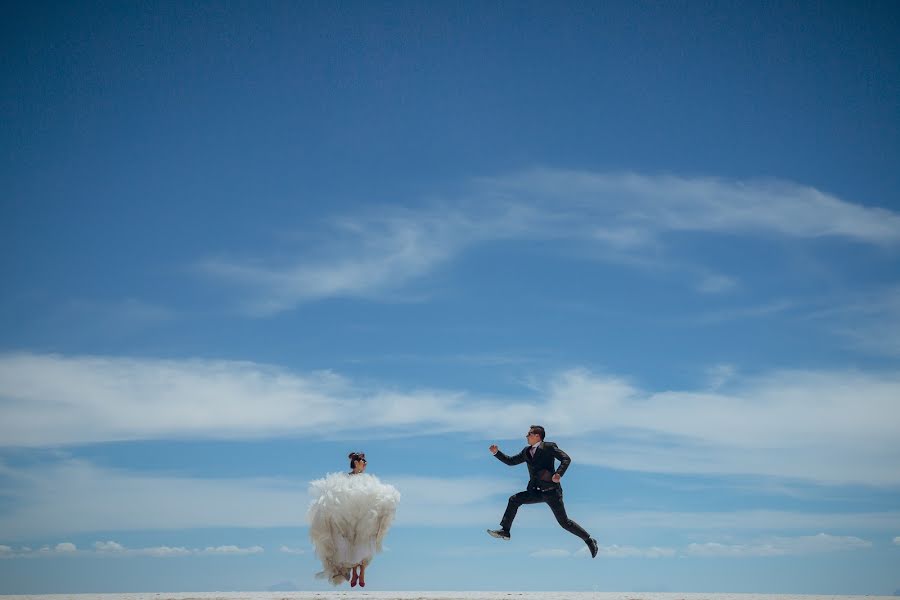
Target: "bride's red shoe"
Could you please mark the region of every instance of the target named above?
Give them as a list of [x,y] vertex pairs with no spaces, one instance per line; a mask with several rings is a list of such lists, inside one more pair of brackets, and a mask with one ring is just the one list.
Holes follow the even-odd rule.
[[[358,575],[356,571],[354,571],[351,578],[350,583],[351,587],[355,587],[357,584],[358,579]],[[364,586],[364,582],[361,582],[361,585]]]

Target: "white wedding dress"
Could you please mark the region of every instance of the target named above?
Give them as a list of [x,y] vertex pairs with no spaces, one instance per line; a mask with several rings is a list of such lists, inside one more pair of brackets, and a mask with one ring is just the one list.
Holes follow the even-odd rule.
[[330,473],[323,478],[311,482],[309,491],[312,498],[307,515],[310,537],[324,570],[315,576],[329,579],[335,586],[349,578],[350,568],[361,563],[368,565],[376,553],[381,551],[383,540],[394,518],[401,494],[391,485],[381,483],[377,477],[367,474]]

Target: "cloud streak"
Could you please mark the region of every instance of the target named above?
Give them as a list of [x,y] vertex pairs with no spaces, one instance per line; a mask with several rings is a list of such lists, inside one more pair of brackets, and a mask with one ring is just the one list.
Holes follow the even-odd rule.
[[[658,531],[707,532],[803,532],[829,530],[845,530],[868,531],[879,533],[900,527],[900,511],[827,513],[774,510],[713,511],[701,512],[677,512],[636,510],[628,511],[591,511],[589,506],[580,507],[580,522],[590,529],[629,532],[639,530]],[[573,504],[573,514],[577,505]]]
[[[193,360],[179,361],[15,354],[0,356],[0,436],[6,446],[50,446],[147,439],[256,439],[290,434],[329,438],[372,428],[395,435],[461,433],[488,438],[497,435],[495,422],[530,423],[539,417],[555,435],[573,439],[566,445],[587,463],[621,469],[671,473],[756,474],[839,483],[898,484],[900,409],[900,373],[778,371],[723,382],[716,390],[645,391],[626,378],[570,368],[534,385],[524,398],[492,398],[458,390],[410,389],[359,385],[332,372],[298,373],[255,363]],[[357,420],[344,419],[349,412],[358,416]]]
[[90,556],[97,557],[141,557],[170,558],[192,556],[228,555],[233,556],[262,554],[265,550],[261,546],[241,547],[233,545],[201,548],[194,548],[162,546],[139,548],[128,548],[114,541],[96,541],[91,549],[78,549],[75,544],[68,542],[60,543],[54,546],[44,546],[36,550],[26,546],[15,548],[8,546],[0,546],[0,559],[27,558],[39,558],[78,557]]
[[900,357],[900,285],[895,285],[861,294],[857,294],[852,298],[829,308],[812,313],[807,318],[824,324],[826,328],[846,340],[847,344],[855,349],[871,354]]
[[[613,544],[599,547],[598,556],[602,558],[624,559],[633,558],[717,557],[734,558],[761,557],[803,556],[870,549],[873,543],[854,536],[836,536],[824,533],[814,535],[789,537],[785,536],[763,538],[749,543],[740,544],[712,542],[692,543],[680,548],[654,546],[650,547],[641,547]],[[589,548],[583,547],[575,551],[557,548],[542,549],[528,554],[535,558],[590,558]]]
[[[475,179],[457,200],[414,209],[392,206],[328,221],[328,239],[294,251],[293,257],[276,261],[257,256],[240,260],[224,257],[202,259],[196,266],[200,273],[245,290],[244,312],[256,316],[276,314],[306,302],[335,297],[379,298],[431,273],[470,248],[489,242],[536,239],[574,242],[595,248],[608,258],[637,265],[658,264],[664,234],[681,232],[749,235],[799,239],[838,238],[881,247],[896,247],[900,240],[900,215],[890,210],[854,204],[807,186],[776,180],[732,181],[717,178],[664,176],[629,173],[602,173],[553,169],[536,169],[499,177]],[[705,273],[694,286],[702,293],[724,293],[738,285],[729,275]]]
[[[66,460],[31,469],[2,467],[8,506],[0,516],[1,542],[101,531],[174,530],[223,527],[259,528],[280,527],[306,527],[305,513],[308,502],[307,481],[278,478],[206,479],[142,473],[101,468],[85,461]],[[508,485],[498,480],[475,477],[440,478],[432,477],[398,476],[389,481],[402,491],[403,501],[395,522],[397,526],[440,526],[469,525],[496,518],[496,507],[491,500],[499,493],[508,493]],[[234,545],[204,548],[206,554],[228,554],[242,551]],[[113,541],[95,550],[113,552],[120,551]],[[160,554],[179,554],[185,549],[160,547]],[[465,497],[447,492],[467,489]]]
[[[183,477],[102,468],[84,461],[66,460],[39,467],[2,467],[6,507],[0,517],[0,556],[37,552],[55,553],[76,550],[66,545],[37,550],[13,548],[12,542],[92,533],[99,531],[176,531],[205,528],[304,528],[308,481],[279,478],[243,478],[211,479]],[[834,513],[783,511],[679,512],[637,511],[597,511],[595,507],[573,503],[569,508],[589,530],[603,530],[609,535],[630,535],[637,531],[712,532],[799,532],[841,530],[884,532],[900,529],[900,512],[864,513]],[[395,523],[396,527],[469,527],[494,522],[511,487],[503,478],[395,476],[388,481],[402,492],[403,498]],[[193,548],[172,545],[129,550],[113,540],[96,542],[90,552],[120,555],[181,556],[200,554],[239,554],[252,552],[228,545]],[[540,511],[523,511],[516,523],[521,528],[557,528],[557,524]],[[627,546],[606,548],[617,556],[634,555],[649,556],[650,548],[631,553]],[[281,547],[283,553],[302,553],[302,549]],[[446,493],[466,489],[466,495]]]
[[772,179],[733,181],[711,177],[682,177],[671,175],[649,175],[634,173],[601,173],[567,170],[537,169],[529,172],[481,180],[490,192],[540,206],[548,202],[564,202],[570,214],[586,223],[611,223],[605,231],[631,232],[629,239],[648,239],[646,235],[667,231],[681,231],[731,233],[758,233],[800,238],[840,237],[874,245],[892,245],[900,242],[900,215],[886,209],[858,205],[832,196],[810,187]]
[[[207,277],[238,290],[239,311],[254,317],[272,316],[308,302],[334,298],[358,298],[387,301],[417,301],[430,296],[429,278],[461,256],[490,244],[538,240],[558,254],[601,260],[656,273],[677,272],[684,288],[709,298],[766,289],[741,280],[739,268],[727,269],[683,249],[685,234],[708,241],[711,249],[725,237],[759,241],[787,241],[836,240],[885,250],[882,257],[895,257],[900,243],[900,213],[889,209],[864,206],[800,184],[768,179],[736,181],[721,178],[598,172],[556,169],[534,169],[506,175],[473,179],[452,200],[415,206],[387,205],[334,218],[320,224],[323,234],[304,238],[312,242],[241,258],[227,257],[204,258],[194,266]],[[900,357],[900,306],[895,293],[883,298],[861,301],[828,318],[825,330],[859,352]],[[781,295],[752,299],[746,307],[716,308],[675,321],[703,325],[771,318],[791,312],[799,319],[817,302]],[[792,269],[783,262],[774,269]]]
[[685,551],[689,556],[712,557],[729,557],[733,558],[804,555],[867,549],[872,547],[871,542],[852,536],[835,536],[823,533],[812,536],[804,536],[791,538],[783,537],[775,537],[748,544],[725,544],[713,542],[690,544]]
[[[599,547],[598,556],[605,558],[725,557],[732,558],[795,556],[862,550],[872,548],[872,543],[854,536],[835,536],[824,533],[810,536],[784,537],[771,537],[744,544],[727,544],[715,542],[692,543],[682,548],[660,547],[641,547],[613,544]],[[182,546],[159,546],[139,548],[128,548],[112,540],[95,542],[91,549],[78,549],[74,543],[65,542],[36,549],[27,546],[13,547],[0,544],[0,559],[28,559],[71,557],[126,558],[140,557],[175,558],[206,556],[249,556],[263,554],[266,550],[258,545],[246,547],[232,545],[201,548],[190,548]],[[553,558],[590,557],[587,547],[575,551],[559,548],[548,548],[530,552],[529,557],[542,559]],[[304,550],[281,546],[279,552],[295,555],[304,554]]]

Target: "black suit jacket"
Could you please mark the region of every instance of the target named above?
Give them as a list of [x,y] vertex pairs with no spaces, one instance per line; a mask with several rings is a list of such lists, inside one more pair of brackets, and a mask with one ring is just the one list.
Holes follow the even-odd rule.
[[[530,479],[527,487],[544,489],[561,488],[560,484],[552,482],[553,473],[559,474],[561,478],[571,463],[570,457],[553,442],[542,441],[532,458],[530,454],[531,446],[527,446],[519,453],[513,456],[508,456],[499,450],[495,455],[499,460],[511,466],[524,462],[528,465]],[[558,460],[560,464],[557,469],[553,460]]]

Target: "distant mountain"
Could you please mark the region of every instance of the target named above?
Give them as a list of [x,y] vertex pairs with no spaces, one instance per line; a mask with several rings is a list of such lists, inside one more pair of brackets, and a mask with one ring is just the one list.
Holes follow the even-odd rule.
[[299,589],[295,583],[291,581],[283,581],[285,582],[280,582],[268,587],[267,591],[275,592],[286,591],[299,591]]

